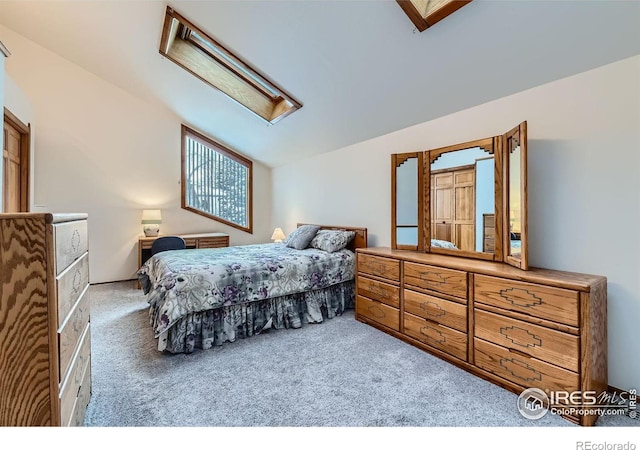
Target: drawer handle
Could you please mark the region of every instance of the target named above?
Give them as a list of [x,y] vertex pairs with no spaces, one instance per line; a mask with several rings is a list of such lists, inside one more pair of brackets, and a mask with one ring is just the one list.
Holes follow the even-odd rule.
[[499,363],[501,367],[515,377],[525,382],[540,381],[542,380],[542,374],[529,365],[525,362],[512,358],[501,358]]
[[74,275],[72,283],[72,293],[76,295],[79,291],[81,287],[82,276],[80,267],[78,268],[74,274]]
[[74,380],[76,384],[81,384],[82,378],[82,370],[84,366],[84,357],[81,355],[79,355],[78,360],[76,371],[74,375]]
[[[437,344],[442,344],[446,342],[445,336],[438,330],[432,327],[428,326],[422,326],[420,329],[420,333],[425,336],[427,340],[432,341]],[[438,334],[438,339],[432,336],[433,333]]]
[[529,307],[533,307],[541,305],[543,302],[541,298],[537,296],[533,293],[526,289],[520,288],[507,288],[509,289],[504,289],[499,292],[500,296],[515,306],[528,308]]
[[428,315],[432,317],[441,317],[446,315],[446,311],[440,307],[437,303],[430,301],[425,301],[420,304],[420,308]]
[[71,245],[73,252],[77,252],[80,246],[81,239],[80,236],[79,230],[76,228],[73,233],[71,239]]
[[73,323],[73,329],[75,333],[79,333],[82,329],[84,314],[84,309],[80,307],[79,306],[78,311],[78,312],[75,317]]
[[514,344],[523,347],[527,348],[532,347],[542,347],[542,339],[536,335],[523,328],[518,327],[514,326],[500,328],[500,334],[510,341]]
[[419,278],[424,281],[435,286],[440,286],[446,282],[445,278],[439,273],[430,271],[424,272],[419,272]]
[[385,313],[384,312],[380,307],[374,305],[368,307],[368,310],[375,318],[380,319],[385,317]]
[[380,274],[386,274],[387,270],[387,266],[383,263],[373,261],[368,263],[369,268],[372,272],[376,273],[377,272]]
[[389,295],[387,291],[385,289],[378,285],[374,284],[370,284],[367,289],[373,294],[380,298],[389,299]]

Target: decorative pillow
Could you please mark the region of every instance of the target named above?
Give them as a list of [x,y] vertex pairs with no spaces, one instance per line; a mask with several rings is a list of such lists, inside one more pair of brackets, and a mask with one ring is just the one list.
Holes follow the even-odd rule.
[[288,247],[300,250],[307,248],[309,244],[315,236],[321,226],[313,225],[302,225],[292,232],[290,233],[285,242],[285,245]]
[[310,244],[310,247],[323,250],[329,252],[335,252],[345,248],[354,237],[356,233],[354,231],[338,230],[320,230],[313,239]]

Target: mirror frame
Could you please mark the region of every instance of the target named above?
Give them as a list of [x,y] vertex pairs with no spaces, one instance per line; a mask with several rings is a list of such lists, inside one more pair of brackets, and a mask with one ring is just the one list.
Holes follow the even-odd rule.
[[[391,178],[392,182],[391,197],[391,210],[392,248],[396,249],[420,251],[424,250],[423,242],[424,224],[424,201],[423,190],[419,188],[424,184],[424,152],[410,152],[412,153],[391,154]],[[397,200],[396,192],[397,180],[396,169],[410,158],[417,158],[418,176],[418,197],[417,201],[418,223],[418,243],[414,245],[397,244]]]
[[[505,180],[503,186],[504,205],[503,216],[504,229],[503,238],[504,257],[503,261],[508,264],[523,270],[528,270],[528,229],[527,166],[527,122],[524,121],[503,136],[504,160],[504,166]],[[510,254],[510,219],[509,214],[511,210],[509,199],[510,175],[510,155],[512,151],[512,143],[515,139],[520,146],[520,203],[521,225],[521,252],[519,257],[515,257]]]
[[[424,218],[424,247],[426,252],[494,261],[502,261],[503,253],[503,241],[502,237],[503,229],[502,223],[503,199],[503,190],[502,186],[503,180],[503,155],[498,136],[477,140],[426,151],[424,174]],[[475,252],[431,247],[431,164],[443,154],[475,147],[479,147],[494,156],[494,204],[495,210],[494,214],[495,222],[495,245],[493,253]]]
[[[505,134],[421,152],[392,154],[391,174],[392,184],[391,239],[392,249],[407,250],[501,262],[505,263],[524,270],[528,270],[528,247],[527,150],[527,121],[523,122]],[[495,245],[493,253],[474,252],[431,247],[431,163],[442,154],[477,146],[488,149],[494,157],[495,230]],[[418,165],[418,183],[424,187],[418,193],[418,221],[423,225],[418,230],[418,245],[398,245],[396,225],[396,167],[411,157],[418,157]],[[520,190],[521,212],[521,253],[519,257],[510,256],[509,201],[509,144],[517,138],[521,151],[521,161],[520,165],[521,177]]]

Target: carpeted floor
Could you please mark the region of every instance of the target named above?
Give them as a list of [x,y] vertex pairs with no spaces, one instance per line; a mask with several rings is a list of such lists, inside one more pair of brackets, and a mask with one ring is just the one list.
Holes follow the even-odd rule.
[[[296,330],[275,330],[217,348],[186,355],[171,355],[158,352],[148,319],[148,306],[142,293],[132,281],[91,286],[92,358],[92,398],[87,411],[85,426],[124,426],[275,427],[359,427],[363,426],[392,427],[464,426],[468,427],[575,426],[561,418],[549,414],[536,422],[521,417],[516,407],[517,396],[431,355],[355,320],[352,310],[340,317]],[[610,416],[598,419],[599,426],[638,426],[640,422],[626,417]]]

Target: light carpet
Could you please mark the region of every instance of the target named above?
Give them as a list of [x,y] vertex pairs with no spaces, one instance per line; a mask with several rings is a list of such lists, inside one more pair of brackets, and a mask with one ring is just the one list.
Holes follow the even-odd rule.
[[[142,292],[131,282],[91,285],[92,373],[92,396],[85,418],[85,426],[152,427],[197,426],[202,427],[317,427],[421,427],[444,426],[489,427],[575,426],[562,418],[549,414],[536,422],[522,417],[516,407],[516,395],[466,372],[438,358],[355,320],[353,310],[321,324],[308,325],[296,330],[274,330],[213,349],[175,355],[158,353],[149,321],[148,305]],[[598,426],[638,426],[640,422],[627,417],[609,416],[598,419]]]

